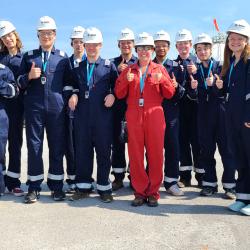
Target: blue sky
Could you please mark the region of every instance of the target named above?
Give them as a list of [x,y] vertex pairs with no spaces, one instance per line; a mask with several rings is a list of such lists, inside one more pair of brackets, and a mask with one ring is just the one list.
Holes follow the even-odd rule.
[[249,0],[242,0],[238,2],[234,0],[220,0],[201,1],[190,0],[186,1],[150,0],[138,1],[134,0],[118,1],[117,0],[95,1],[77,0],[79,1],[53,0],[43,0],[39,1],[29,0],[21,0],[4,1],[2,0],[0,10],[0,20],[9,20],[15,25],[20,35],[24,45],[25,50],[33,49],[38,47],[38,41],[36,35],[36,27],[38,20],[41,16],[47,15],[54,18],[58,27],[57,36],[56,47],[65,51],[70,55],[72,53],[69,36],[73,27],[79,25],[85,27],[95,26],[101,30],[104,38],[104,42],[101,54],[103,58],[111,58],[119,55],[119,51],[117,47],[117,38],[121,29],[125,27],[131,28],[137,34],[144,31],[153,34],[159,30],[164,29],[169,33],[173,42],[169,54],[169,58],[176,57],[176,50],[174,44],[174,39],[176,31],[183,28],[191,30],[194,37],[200,33],[205,32],[211,35],[215,34],[213,23],[213,18],[217,19],[220,29],[224,32],[230,24],[235,20],[245,18],[249,23],[250,19],[249,11],[250,7]]

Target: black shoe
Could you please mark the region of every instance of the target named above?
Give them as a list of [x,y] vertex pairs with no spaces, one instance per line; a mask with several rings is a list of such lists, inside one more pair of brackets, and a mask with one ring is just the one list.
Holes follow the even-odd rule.
[[112,194],[106,193],[102,193],[104,194],[100,194],[100,198],[102,202],[107,203],[109,203],[113,201],[113,197]]
[[231,189],[225,189],[225,191],[224,198],[227,199],[233,200],[236,199],[236,192],[234,188],[229,188]]
[[40,197],[40,193],[37,191],[30,191],[25,195],[24,199],[24,203],[28,204],[35,203]]
[[147,205],[150,207],[157,207],[159,205],[157,199],[153,196],[149,196],[147,201]]
[[142,206],[146,201],[144,198],[140,197],[135,197],[133,201],[131,202],[131,206],[135,207]]
[[177,183],[179,187],[179,188],[190,187],[191,185],[191,180],[180,179]]
[[218,192],[218,188],[216,187],[202,187],[204,188],[200,191],[200,195],[203,196],[211,196],[215,193]]
[[69,199],[71,201],[75,201],[83,199],[88,198],[90,194],[90,192],[84,192],[77,190],[76,191]]
[[112,190],[115,191],[119,190],[120,189],[124,186],[123,184],[123,180],[119,179],[115,179],[112,183]]
[[55,201],[61,201],[65,200],[66,196],[64,191],[60,190],[61,191],[53,191],[51,192],[51,196],[54,200]]

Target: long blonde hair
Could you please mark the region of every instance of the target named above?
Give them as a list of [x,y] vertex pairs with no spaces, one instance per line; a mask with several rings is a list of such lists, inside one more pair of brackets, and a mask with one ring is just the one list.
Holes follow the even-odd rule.
[[[23,47],[22,42],[18,33],[16,32],[18,31],[13,31],[13,32],[16,37],[16,47],[18,52],[21,52],[21,50]],[[8,49],[4,44],[2,40],[0,38],[0,52],[4,52],[9,53],[8,50]]]
[[[225,76],[230,66],[230,58],[231,58],[233,53],[231,49],[230,49],[228,44],[229,42],[229,34],[226,40],[224,52],[224,60],[221,73],[221,76]],[[247,63],[247,61],[250,56],[250,46],[249,41],[248,43],[245,47],[241,54],[241,58],[243,58],[244,63]],[[248,37],[245,38],[248,40]]]

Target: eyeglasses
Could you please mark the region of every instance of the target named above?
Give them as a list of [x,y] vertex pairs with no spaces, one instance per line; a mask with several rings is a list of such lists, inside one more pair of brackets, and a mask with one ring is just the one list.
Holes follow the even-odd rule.
[[51,37],[56,33],[52,31],[41,31],[40,30],[39,35],[43,37],[48,36],[46,37]]
[[3,36],[2,39],[4,40],[8,38],[12,38],[14,34],[12,31],[11,33],[9,33]]
[[140,52],[144,50],[144,51],[148,51],[152,50],[152,46],[139,46],[136,48],[138,52]]

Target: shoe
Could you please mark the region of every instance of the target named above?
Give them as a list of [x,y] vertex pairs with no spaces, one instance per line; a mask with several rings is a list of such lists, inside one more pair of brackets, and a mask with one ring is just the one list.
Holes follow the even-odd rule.
[[74,194],[68,199],[71,201],[75,201],[80,200],[86,198],[88,198],[90,193],[88,192],[84,192],[77,190],[76,190]]
[[172,195],[175,196],[183,196],[184,194],[185,193],[181,190],[180,189],[178,185],[176,184],[173,185],[165,191],[167,192],[167,193]]
[[147,201],[147,205],[150,207],[156,207],[160,204],[158,204],[158,200],[153,196],[149,196]]
[[12,189],[10,193],[11,193],[18,197],[24,196],[24,191],[19,187],[15,187],[17,188]]
[[235,189],[231,188],[233,189],[226,189],[225,192],[224,197],[225,199],[229,199],[233,200],[236,199],[236,193]]
[[131,206],[138,207],[136,206],[141,206],[146,202],[144,198],[140,197],[135,197],[133,201],[131,202]]
[[25,195],[24,202],[24,203],[28,204],[35,203],[40,197],[40,193],[37,191],[30,191]]
[[236,212],[240,212],[242,208],[243,208],[247,205],[246,204],[240,201],[235,201],[235,202],[228,206],[228,208],[232,211]]
[[100,198],[102,202],[107,203],[109,203],[113,201],[113,197],[112,194],[106,193],[102,193],[104,194],[100,194]]
[[76,185],[75,184],[71,184],[67,187],[69,188],[64,192],[67,194],[74,194],[76,190]]
[[246,206],[241,209],[240,212],[244,214],[245,215],[250,216],[250,204]]
[[202,187],[204,188],[200,191],[200,195],[203,196],[211,196],[215,193],[218,192],[218,188],[216,187]]
[[53,191],[51,192],[51,196],[54,200],[55,201],[61,201],[65,200],[66,196],[64,191],[60,190],[58,191]]
[[191,185],[191,180],[180,179],[177,184],[179,187],[179,188],[190,187]]
[[117,179],[115,179],[112,183],[112,190],[115,191],[116,191],[120,189],[124,186],[123,184],[123,180]]

